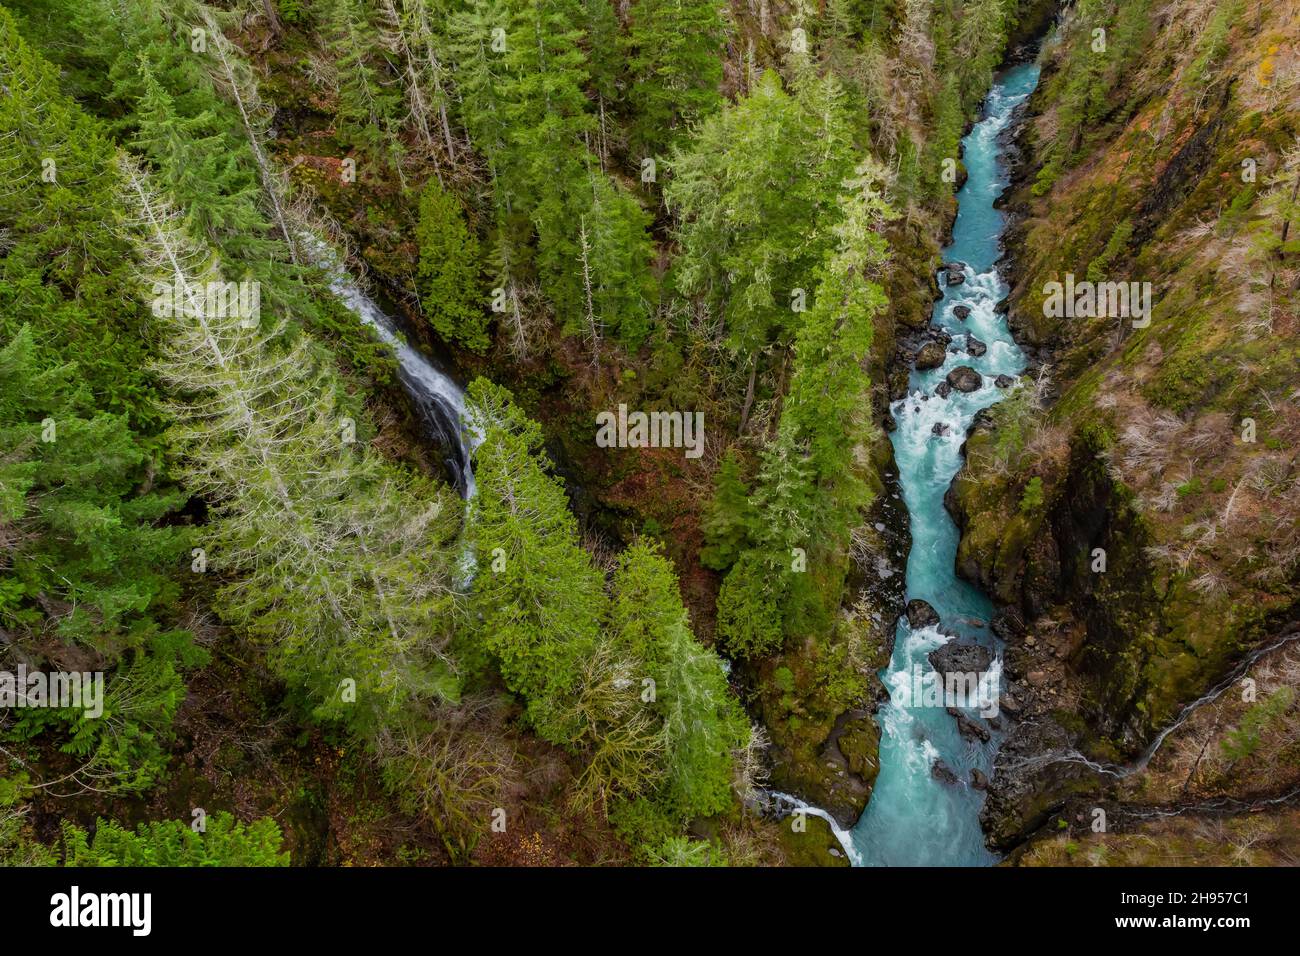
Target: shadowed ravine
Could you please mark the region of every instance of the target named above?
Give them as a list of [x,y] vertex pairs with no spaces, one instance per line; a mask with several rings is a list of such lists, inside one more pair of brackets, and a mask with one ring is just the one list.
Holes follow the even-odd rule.
[[327,244],[312,236],[304,235],[302,239],[316,263],[329,274],[331,290],[343,303],[392,348],[399,367],[399,378],[413,403],[429,439],[444,450],[446,465],[464,499],[472,499],[476,490],[472,468],[471,455],[482,439],[481,429],[469,422],[466,416],[464,392],[456,382],[421,351],[407,343],[394,321],[366,294]]
[[[891,434],[913,541],[906,569],[907,597],[925,599],[937,610],[944,630],[995,650],[992,672],[1001,673],[1001,644],[986,627],[992,609],[988,597],[956,577],[954,566],[959,534],[943,503],[944,494],[961,464],[961,445],[976,413],[1005,395],[993,382],[998,375],[1017,376],[1026,362],[995,306],[1008,292],[995,269],[1005,217],[993,205],[1008,184],[999,154],[999,136],[1037,83],[1038,67],[1028,63],[1010,69],[998,77],[986,101],[984,117],[962,141],[968,179],[958,193],[959,211],[944,262],[964,262],[964,283],[944,286],[944,296],[934,305],[933,324],[949,331],[954,339],[941,367],[910,374],[909,395],[892,406],[898,429]],[[905,618],[899,622],[892,660],[882,677],[892,697],[877,713],[882,732],[879,775],[868,807],[850,834],[853,861],[860,865],[985,865],[996,860],[986,846],[977,815],[984,796],[971,786],[971,770],[991,773],[992,759],[1002,736],[994,727],[989,743],[964,739],[944,707],[903,705],[899,695],[917,667],[932,671],[927,654],[952,639],[934,626],[911,630]],[[946,399],[934,393],[949,371],[967,365],[982,375],[982,385],[970,394],[953,389]],[[956,782],[943,782],[931,773],[937,759],[953,772]],[[968,334],[988,346],[980,356],[969,353]],[[965,321],[958,320],[953,308],[962,304],[971,310]]]

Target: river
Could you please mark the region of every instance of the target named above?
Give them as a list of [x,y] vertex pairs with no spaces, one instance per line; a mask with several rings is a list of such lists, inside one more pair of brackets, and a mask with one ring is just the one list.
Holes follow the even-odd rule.
[[[990,648],[995,656],[989,671],[1000,678],[1002,646],[986,625],[993,609],[987,596],[955,575],[955,562],[959,533],[943,504],[944,494],[961,465],[961,445],[976,413],[1008,394],[993,384],[997,375],[1019,376],[1027,361],[994,306],[1009,292],[995,269],[1006,219],[994,204],[1008,184],[1001,158],[998,138],[1038,81],[1038,66],[1024,63],[1000,73],[985,103],[983,117],[963,139],[963,159],[969,176],[957,195],[958,213],[943,261],[964,263],[964,283],[948,286],[934,308],[932,323],[949,331],[954,339],[941,368],[911,372],[908,397],[891,406],[898,427],[891,435],[904,501],[909,513],[912,544],[906,568],[907,597],[925,599],[937,610],[944,630]],[[851,855],[859,865],[988,865],[997,861],[985,844],[978,817],[984,794],[971,786],[972,769],[990,775],[993,757],[1004,734],[993,721],[989,742],[963,738],[945,707],[901,698],[931,667],[927,655],[952,638],[933,626],[911,630],[905,617],[898,623],[894,653],[882,678],[892,697],[877,713],[882,733],[879,773],[869,805],[849,835]],[[966,364],[982,375],[982,386],[969,394],[953,389],[946,399],[934,393],[949,371]],[[937,759],[951,770],[957,782],[938,780],[931,769]],[[987,350],[978,357],[969,353],[968,334],[986,344]],[[965,322],[953,310],[959,305],[971,309]],[[966,711],[979,721],[974,707]]]

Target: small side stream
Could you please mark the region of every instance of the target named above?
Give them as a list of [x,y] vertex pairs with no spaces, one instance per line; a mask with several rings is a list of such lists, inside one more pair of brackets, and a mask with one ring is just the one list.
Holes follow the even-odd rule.
[[427,355],[407,343],[396,322],[363,290],[342,264],[337,253],[323,241],[304,235],[304,245],[312,251],[312,259],[330,276],[330,287],[336,296],[384,341],[392,347],[399,366],[399,378],[412,400],[429,439],[444,450],[446,464],[463,498],[468,501],[477,492],[470,457],[483,438],[481,429],[466,419],[464,390]]

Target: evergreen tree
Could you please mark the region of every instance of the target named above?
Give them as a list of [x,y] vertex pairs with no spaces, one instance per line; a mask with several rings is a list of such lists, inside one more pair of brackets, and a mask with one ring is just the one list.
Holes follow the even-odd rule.
[[448,43],[460,97],[460,116],[471,140],[485,159],[497,190],[503,192],[508,188],[496,182],[503,160],[509,133],[502,97],[502,87],[507,67],[505,50],[495,49],[507,35],[504,31],[510,15],[505,0],[471,0],[466,7],[453,13],[448,21]]
[[870,382],[863,368],[872,342],[874,317],[888,304],[880,284],[889,250],[880,230],[895,215],[879,194],[884,171],[867,161],[840,200],[841,217],[830,230],[835,245],[820,268],[817,296],[795,338],[795,368],[775,439],[764,451],[753,494],[741,504],[743,492],[734,464],[723,464],[714,505],[705,521],[711,548],[702,556],[719,564],[728,557],[735,563],[724,582],[718,601],[718,633],[732,654],[757,657],[781,647],[782,633],[828,625],[839,598],[838,588],[812,585],[809,573],[818,573],[825,583],[843,577],[843,558],[852,528],[871,499],[860,459],[871,429],[863,410],[870,407]]
[[755,517],[741,473],[739,462],[733,450],[729,450],[723,459],[715,480],[714,495],[700,523],[707,543],[701,553],[701,562],[707,567],[721,571],[728,569],[738,558],[748,540]]
[[661,799],[681,821],[723,812],[732,804],[732,752],[745,745],[750,730],[743,712],[730,690],[718,655],[700,645],[692,635],[673,569],[659,547],[639,541],[622,554],[613,579],[611,622],[615,636],[648,668],[655,692],[654,707],[664,723],[666,773]]
[[399,117],[402,101],[402,93],[364,0],[330,0],[324,13],[328,24],[329,48],[338,77],[335,122],[340,136],[370,156],[386,162],[401,175],[402,148]]
[[722,102],[720,91],[727,20],[726,7],[713,0],[639,0],[631,7],[629,28],[623,43],[629,77],[627,94],[632,113],[630,133],[634,153],[644,156],[666,156],[674,146],[683,144],[690,125],[718,111]]
[[579,686],[582,662],[590,658],[598,644],[604,600],[601,577],[578,542],[576,525],[560,482],[545,471],[539,456],[541,429],[516,407],[507,389],[477,378],[467,392],[470,415],[485,435],[475,454],[476,496],[471,500],[467,538],[478,561],[471,601],[482,642],[495,657],[507,686],[526,700],[528,718],[542,738],[558,743],[576,743],[583,729],[570,704]]
[[810,290],[814,269],[822,258],[829,234],[824,227],[837,212],[835,199],[852,166],[852,149],[838,83],[832,78],[807,81],[798,99],[786,93],[776,73],[768,72],[749,95],[705,121],[690,150],[676,154],[673,165],[674,176],[664,194],[680,220],[677,237],[683,250],[675,270],[680,291],[701,297],[721,309],[726,319],[728,344],[740,354],[749,357],[778,337],[790,338],[800,315],[791,308],[798,289]]
[[580,274],[579,223],[587,207],[588,183],[585,155],[594,127],[584,91],[588,78],[585,56],[581,48],[581,9],[576,0],[521,0],[512,11],[501,94],[510,138],[499,175],[504,177],[511,196],[529,215],[538,238],[535,259],[543,293],[571,331],[582,313],[584,298]]
[[[226,237],[258,235],[266,226],[258,207],[260,184],[252,169],[241,162],[241,151],[232,148],[231,137],[217,122],[209,109],[193,116],[179,115],[172,98],[156,78],[147,54],[139,58],[139,81],[141,94],[133,106],[135,133],[129,145],[155,163],[162,183],[186,211],[186,229],[217,243]],[[246,247],[238,251],[246,255],[250,250]]]
[[225,576],[215,602],[226,621],[267,642],[278,673],[304,693],[316,717],[347,720],[361,728],[381,724],[413,698],[455,699],[459,692],[455,664],[448,656],[451,556],[445,545],[455,511],[444,503],[445,492],[384,463],[355,439],[357,423],[339,398],[338,383],[308,341],[283,320],[260,327],[220,310],[207,309],[202,289],[214,277],[210,252],[184,235],[169,204],[155,192],[141,169],[122,163],[123,195],[137,222],[137,244],[147,280],[179,297],[177,307],[163,312],[162,369],[176,396],[172,440],[184,457],[183,471],[190,489],[211,502],[214,520],[203,537],[209,567]]
[[406,126],[414,130],[419,140],[438,164],[437,152],[432,147],[440,143],[450,161],[457,161],[457,150],[449,118],[453,94],[448,57],[448,39],[441,11],[427,0],[379,0],[379,10],[387,29],[382,38],[388,49],[401,60],[403,67],[402,78],[407,102]]
[[650,218],[631,194],[608,178],[593,173],[591,204],[581,219],[587,241],[586,258],[590,273],[588,306],[592,317],[601,327],[611,330],[620,341],[632,348],[640,347],[649,331],[650,317],[656,294],[656,284],[650,269],[654,250],[648,233]]
[[441,187],[435,178],[426,183],[421,196],[416,234],[420,255],[416,280],[425,314],[441,337],[475,351],[484,351],[489,345],[478,240],[467,228],[458,200]]
[[13,540],[3,605],[11,623],[35,624],[42,617],[35,607],[41,597],[66,602],[66,613],[54,623],[62,637],[110,650],[176,596],[175,572],[188,544],[185,529],[154,524],[184,502],[184,495],[174,490],[136,493],[150,455],[123,415],[95,410],[89,392],[71,365],[49,366],[38,359],[31,327],[22,326],[13,340],[0,349],[0,437],[0,515]]
[[750,550],[743,554],[724,580],[717,600],[717,631],[719,640],[731,655],[744,658],[759,658],[778,651],[784,642],[782,615],[780,600],[784,592],[785,580],[774,576],[771,568],[766,565],[757,551]]
[[602,168],[609,154],[611,133],[618,134],[612,118],[609,114],[620,95],[620,82],[626,67],[620,55],[620,26],[611,0],[582,0],[582,26],[585,39],[584,46],[587,58],[590,88],[595,97],[598,139],[590,145],[601,158]]
[[[7,234],[0,255],[0,498],[0,535],[6,542],[6,565],[0,578],[0,624],[6,635],[4,654],[41,666],[53,647],[90,658],[106,673],[102,714],[91,718],[83,708],[24,708],[4,730],[11,738],[43,737],[78,761],[63,777],[66,788],[90,787],[107,792],[148,786],[162,769],[172,715],[185,692],[179,671],[204,659],[174,622],[188,534],[171,519],[185,498],[166,474],[158,432],[166,419],[157,402],[141,302],[135,294],[136,269],[121,231],[113,146],[101,130],[59,92],[57,72],[19,38],[10,14],[0,10],[0,70],[7,94],[0,98],[0,125],[24,133],[0,139],[0,169],[12,187],[0,193],[0,218]],[[21,793],[25,780],[8,780]]]

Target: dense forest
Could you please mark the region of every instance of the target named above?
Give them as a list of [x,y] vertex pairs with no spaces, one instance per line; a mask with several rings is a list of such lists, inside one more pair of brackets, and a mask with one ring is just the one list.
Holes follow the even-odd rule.
[[[1300,608],[1300,326],[1300,10],[1283,0],[821,0],[5,0],[0,28],[0,670],[102,676],[97,704],[0,708],[0,861],[17,865],[846,865],[882,766],[882,710],[896,634],[929,626],[904,577],[912,536],[892,436],[927,348],[946,361],[931,310],[961,269],[943,260],[968,174],[963,148],[1002,69],[1032,64],[1041,77],[996,144],[1008,173],[1001,315],[1028,359],[1023,375],[958,436],[965,463],[944,499],[959,532],[954,571],[991,598],[1004,705],[992,732],[949,708],[963,739],[998,735],[979,820],[991,848],[1013,863],[1295,862],[1300,856]],[[1154,285],[1149,322],[1052,317],[1044,289],[1065,274]],[[975,795],[939,761],[922,777]]]

